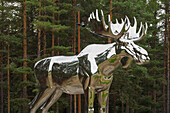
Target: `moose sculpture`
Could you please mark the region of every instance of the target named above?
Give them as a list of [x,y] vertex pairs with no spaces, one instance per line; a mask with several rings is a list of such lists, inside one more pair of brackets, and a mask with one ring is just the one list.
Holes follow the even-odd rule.
[[[106,101],[109,93],[109,89],[113,79],[113,75],[112,74],[115,69],[122,65],[124,69],[129,66],[133,59],[137,64],[143,64],[149,61],[150,59],[146,50],[139,46],[134,43],[141,40],[145,35],[147,31],[147,24],[143,25],[141,24],[138,32],[136,34],[137,28],[137,22],[135,17],[134,20],[134,25],[132,26],[127,16],[124,21],[123,18],[121,24],[116,20],[115,24],[111,22],[109,14],[108,17],[108,25],[106,25],[102,9],[100,19],[98,11],[97,9],[96,12],[92,12],[89,17],[87,21],[96,21],[103,26],[98,29],[94,29],[96,30],[89,29],[89,31],[95,34],[102,36],[113,38],[115,41],[114,43],[106,44],[95,44],[89,45],[82,50],[78,55],[72,56],[57,56],[45,58],[37,62],[34,67],[35,69],[35,77],[37,81],[41,88],[38,93],[30,104],[30,113],[35,113],[38,108],[41,107],[43,113],[47,113],[48,109],[58,100],[62,93],[73,94],[83,94],[88,90],[88,113],[94,113],[93,105],[95,93],[99,94],[98,95],[98,101],[100,105],[100,113],[106,113]],[[121,60],[125,58],[127,60]]]

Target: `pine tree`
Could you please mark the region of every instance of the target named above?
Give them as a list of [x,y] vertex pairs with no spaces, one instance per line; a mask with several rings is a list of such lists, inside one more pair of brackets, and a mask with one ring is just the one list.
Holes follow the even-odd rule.
[[[27,32],[26,34],[27,29],[26,16],[27,16],[26,11],[26,5],[25,0],[23,0],[23,36],[24,34],[23,41],[23,59],[27,59],[27,35],[26,37]],[[27,96],[27,87],[24,87],[23,92],[23,97],[26,98],[27,98],[28,94]],[[27,76],[26,72],[23,76],[23,81],[26,82],[27,80]],[[27,67],[27,62],[23,62],[23,67]]]
[[[74,7],[71,6],[73,0],[58,1],[48,0],[33,0],[25,1],[26,5],[27,23],[26,38],[23,38],[25,33],[23,27],[23,16],[23,1],[5,0],[1,0],[0,15],[0,60],[1,68],[0,72],[1,78],[0,84],[1,88],[0,90],[1,102],[1,112],[8,112],[7,106],[8,102],[7,93],[8,95],[8,83],[7,79],[8,71],[9,69],[10,85],[10,111],[13,113],[20,112],[28,112],[24,108],[28,107],[28,103],[37,92],[37,85],[33,76],[33,69],[35,62],[43,57],[50,56],[53,50],[55,55],[73,55],[71,48],[76,53],[77,47],[76,40],[73,45],[73,34],[75,39],[79,36],[75,33],[77,30],[77,16],[76,14],[79,9],[81,16],[81,21],[87,23],[87,19],[92,11],[103,9],[105,15],[109,14],[110,8],[110,0],[94,0],[78,1],[74,2]],[[169,59],[167,59],[168,55],[168,38],[165,41],[163,37],[169,37],[163,34],[168,34],[168,21],[167,21],[159,26],[156,25],[161,21],[168,20],[169,15],[168,8],[169,0],[160,0],[162,5],[155,0],[151,0],[147,3],[142,0],[112,0],[112,21],[115,22],[116,17],[119,20],[127,15],[130,19],[132,26],[133,24],[133,17],[135,16],[139,22],[147,22],[149,26],[147,34],[144,39],[137,44],[148,50],[151,59],[150,63],[143,66],[139,66],[134,63],[127,69],[120,68],[114,72],[114,78],[110,92],[109,101],[110,104],[109,111],[120,112],[126,112],[143,113],[147,113],[155,111],[158,113],[164,111],[164,113],[168,111],[168,93],[168,69]],[[89,33],[85,28],[81,28],[81,49],[92,43],[108,43],[108,40]],[[64,112],[65,106],[69,105],[65,102],[63,97],[59,102],[61,108],[57,109],[61,112]],[[26,39],[27,41],[27,57],[23,57],[23,47],[26,43],[22,42]],[[27,87],[28,98],[23,98],[23,87]],[[54,45],[52,48],[52,31],[55,37],[54,41]],[[166,14],[160,14],[159,9],[166,10]],[[27,81],[23,81],[23,75],[27,75]],[[55,105],[50,111],[56,111]],[[28,65],[23,68],[23,62]],[[8,63],[8,51],[9,53],[9,66]],[[55,20],[53,25],[53,13]],[[163,52],[164,48],[166,48],[166,53]],[[37,59],[38,55],[42,57]],[[164,31],[160,29],[167,29]],[[166,45],[164,47],[164,40]],[[8,49],[8,44],[10,48]]]
[[[1,88],[0,91],[1,103],[0,101],[1,104],[0,109],[1,107],[1,112],[3,113],[4,109],[4,87],[3,89],[2,84],[4,80],[3,69],[3,67],[4,63],[3,65],[4,61],[3,63],[4,57],[4,53],[2,52],[4,49],[3,44],[4,46],[4,42],[1,40],[0,42],[2,46],[1,46],[0,50],[1,48],[1,53],[0,60],[1,64],[0,62],[1,66],[1,68],[0,73],[1,71],[0,79],[1,77],[0,81],[0,85],[1,83],[0,88]],[[3,0],[1,0],[1,7],[2,5],[1,11],[1,17],[5,17],[3,16],[2,15],[4,15],[4,4]],[[3,34],[4,30],[3,31],[3,26],[1,23],[1,28],[2,28],[0,32],[1,36]],[[4,18],[1,18],[1,21],[4,21]]]
[[[38,28],[38,50],[37,57],[40,58],[41,54],[41,30],[42,29]],[[38,17],[39,15],[38,20],[41,21],[41,17],[40,19],[41,13],[41,0],[39,0],[39,8]]]

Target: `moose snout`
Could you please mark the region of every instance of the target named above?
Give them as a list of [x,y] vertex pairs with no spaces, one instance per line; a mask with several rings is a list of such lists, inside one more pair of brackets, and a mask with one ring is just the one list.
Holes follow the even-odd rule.
[[150,60],[149,56],[143,55],[141,55],[137,58],[139,59],[134,61],[136,61],[136,64],[140,65],[145,64],[147,64]]

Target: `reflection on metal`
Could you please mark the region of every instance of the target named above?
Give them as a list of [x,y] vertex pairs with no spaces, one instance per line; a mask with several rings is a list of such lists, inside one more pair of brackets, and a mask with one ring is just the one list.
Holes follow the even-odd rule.
[[103,11],[101,11],[101,18],[99,18],[98,10],[96,10],[96,13],[92,13],[89,18],[89,22],[93,20],[97,20],[97,22],[102,23],[103,27],[95,30],[88,28],[90,32],[104,36],[108,37],[113,38],[116,42],[108,44],[95,44],[89,45],[81,51],[78,55],[72,56],[59,56],[49,57],[41,60],[36,63],[34,67],[35,69],[35,76],[41,88],[39,92],[35,98],[30,104],[30,109],[31,109],[30,113],[35,113],[38,108],[41,107],[43,113],[47,113],[48,109],[58,100],[62,93],[73,94],[85,94],[88,90],[88,113],[94,113],[94,107],[93,105],[95,93],[99,94],[98,95],[98,100],[100,104],[100,113],[106,113],[106,103],[109,92],[109,89],[113,79],[113,74],[114,70],[121,66],[126,69],[130,64],[133,59],[137,64],[143,64],[149,61],[150,59],[146,50],[143,48],[135,44],[134,41],[138,41],[142,39],[146,33],[147,29],[147,24],[141,26],[137,34],[136,32],[137,22],[135,17],[134,19],[135,25],[132,27],[127,16],[120,24],[117,20],[115,24],[114,24],[109,20],[107,25],[104,18]]

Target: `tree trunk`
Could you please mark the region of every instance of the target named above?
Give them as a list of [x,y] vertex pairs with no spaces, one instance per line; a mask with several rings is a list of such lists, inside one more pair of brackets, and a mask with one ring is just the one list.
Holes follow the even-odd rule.
[[[41,54],[41,30],[42,29],[38,28],[38,50],[37,57],[40,58]],[[40,11],[41,7],[41,0],[39,0],[39,16],[41,16],[41,9]],[[38,20],[40,21],[40,17]]]
[[[164,70],[163,79],[166,80],[166,73],[167,75],[166,71],[167,67],[165,66],[167,66],[166,62],[167,54],[166,56],[167,52],[166,40],[167,42],[166,38],[167,40],[167,19],[165,19],[165,31],[164,36],[165,34],[164,39],[164,67],[165,69]],[[163,104],[162,113],[166,113],[166,103],[165,90],[165,83],[163,80]],[[167,14],[167,8],[165,9],[166,11]]]
[[88,89],[86,89],[86,91],[84,93],[84,113],[87,113],[88,107]]
[[78,97],[78,113],[81,113],[81,94],[79,94]]
[[54,56],[54,47],[53,49],[54,45],[54,41],[55,35],[54,37],[54,32],[52,30],[52,48],[53,48],[52,52],[52,56]]
[[[80,48],[81,50],[80,45],[80,25],[78,25],[78,53],[80,53]],[[79,93],[78,98],[78,113],[81,113],[81,95]],[[78,11],[78,24],[80,24],[80,11]]]
[[[137,113],[137,111],[138,110],[134,109],[134,113]],[[138,99],[136,97],[136,102],[138,105]],[[136,91],[136,95],[138,95],[138,91]]]
[[56,113],[59,113],[59,104],[57,102],[56,107]]
[[[52,49],[54,46],[55,37],[54,34],[54,28],[52,31]],[[55,25],[55,14],[53,12],[52,16],[53,15],[52,25]],[[55,0],[53,0],[53,9],[55,7],[54,4],[55,4]],[[52,51],[52,56],[54,56],[54,48]]]
[[[9,45],[10,47],[9,43],[9,41],[7,47],[8,45],[8,51],[7,62],[8,68],[7,72],[8,86],[8,113],[10,113],[10,76],[9,63]],[[9,32],[9,29],[8,30]],[[8,34],[8,36],[9,36],[9,35]]]
[[122,102],[122,106],[121,108],[122,110],[121,109],[122,113],[124,113],[124,104]]
[[[59,36],[59,32],[58,30],[57,37],[57,46],[61,45],[60,44],[59,39],[60,39]],[[58,23],[59,25],[60,17],[60,16],[59,13],[57,19],[58,17]],[[58,56],[60,54],[58,50],[57,53]],[[59,3],[59,0],[58,1]]]
[[70,95],[70,107],[69,108],[70,112],[68,113],[72,113],[72,95]]
[[[110,0],[110,21],[112,21],[112,0]],[[108,43],[111,43],[111,38],[108,38]]]
[[[4,109],[4,100],[3,102],[4,98],[3,99],[4,95],[4,90],[2,86],[1,87],[0,93],[1,92],[0,94],[2,95],[0,95],[1,99],[0,105],[1,105],[0,109],[1,107],[1,113],[3,113]],[[2,71],[3,65],[3,54],[1,54],[1,75],[0,82],[3,83],[3,69]],[[2,46],[3,48],[3,43]]]
[[[46,29],[44,29],[43,34],[43,56],[46,56],[46,44],[47,46],[46,41]],[[46,12],[45,11],[43,12],[44,16],[46,16]],[[45,17],[44,19],[44,23],[46,21]]]
[[[0,109],[1,109],[0,112],[3,113],[4,110],[4,101],[3,100],[4,100],[4,88],[1,86],[1,89],[0,90],[1,93],[0,92],[1,102],[0,102]],[[3,79],[4,77],[3,77],[3,53],[1,54],[1,72],[0,72],[1,74],[0,82],[3,83]],[[4,42],[1,43],[1,46],[3,51],[4,50]],[[4,6],[4,3],[3,0],[1,0],[1,5],[2,5],[2,8]],[[3,9],[1,10],[2,15],[5,15],[3,14],[4,13],[4,10]],[[2,29],[1,31],[3,33],[3,28]],[[2,18],[2,21],[3,21],[3,18]],[[3,26],[2,27],[3,27]]]
[[74,113],[77,113],[77,107],[75,106],[77,106],[76,102],[77,98],[76,100],[76,95],[74,93]]
[[[153,93],[153,99],[156,104],[156,90],[154,88]],[[156,113],[156,107],[154,107],[154,110],[153,108],[154,113]],[[154,87],[156,85],[156,81],[154,81]]]
[[116,113],[116,99],[117,101],[116,93],[114,93],[113,96],[114,101],[113,102],[113,109],[114,107],[113,113]]
[[[75,18],[74,23],[74,54],[76,54],[76,21],[77,23],[76,18],[76,10],[74,13],[74,20]],[[75,101],[77,101],[76,97],[77,97],[74,93],[74,113],[77,113],[77,108],[76,105],[77,107],[77,102]],[[75,2],[73,2],[74,6],[75,9],[76,5],[76,0],[72,0]]]
[[[76,54],[76,22],[77,24],[76,17],[76,10],[74,13],[74,54]],[[76,0],[74,0],[74,9],[76,6]]]
[[[167,48],[168,46],[167,50],[168,48],[167,53],[168,51],[167,55],[168,53],[167,58],[167,113],[169,113],[170,112],[169,109],[170,108],[169,103],[170,99],[169,98],[170,94],[169,96],[169,89],[170,91],[169,86],[169,81],[170,83],[169,78],[170,75],[168,74],[170,74],[169,69],[170,68],[169,65],[170,61],[169,63],[170,49],[170,16],[168,19],[168,43]],[[168,3],[168,14],[170,14],[170,7]]]
[[109,95],[108,95],[106,107],[107,112],[105,113],[109,113]]
[[126,102],[126,113],[129,113],[129,106]]
[[[23,42],[23,59],[27,59],[27,45],[26,32],[26,5],[25,0],[23,0],[23,24],[24,22],[23,29],[23,35],[24,33]],[[26,98],[27,98],[27,87],[24,87],[23,92],[23,97]],[[27,81],[27,74],[24,74],[23,76],[23,80],[24,82]],[[23,62],[23,67],[27,67],[27,62]]]
[[[78,52],[79,54],[81,49],[80,46],[80,25],[78,25]],[[78,24],[80,24],[80,11],[78,11]]]
[[[156,104],[156,89],[155,88],[156,84],[156,80],[155,79],[153,84],[154,88],[152,94],[153,100]],[[155,37],[154,39],[154,45],[153,46],[155,50],[156,48],[156,43],[157,39]],[[156,20],[157,13],[155,10],[154,15],[154,16]],[[156,57],[154,52],[153,56],[153,60],[156,60]],[[156,113],[156,105],[153,109],[153,112]],[[153,36],[156,36],[156,32],[153,32]],[[153,73],[153,76],[156,76],[156,73]],[[155,28],[156,30],[156,25]]]
[[73,29],[72,36],[72,52],[74,52],[74,0],[72,0],[72,24],[73,22],[72,27],[72,31]]
[[43,45],[44,43],[43,49],[43,53],[45,57],[46,55],[46,30],[44,30],[43,39]]

